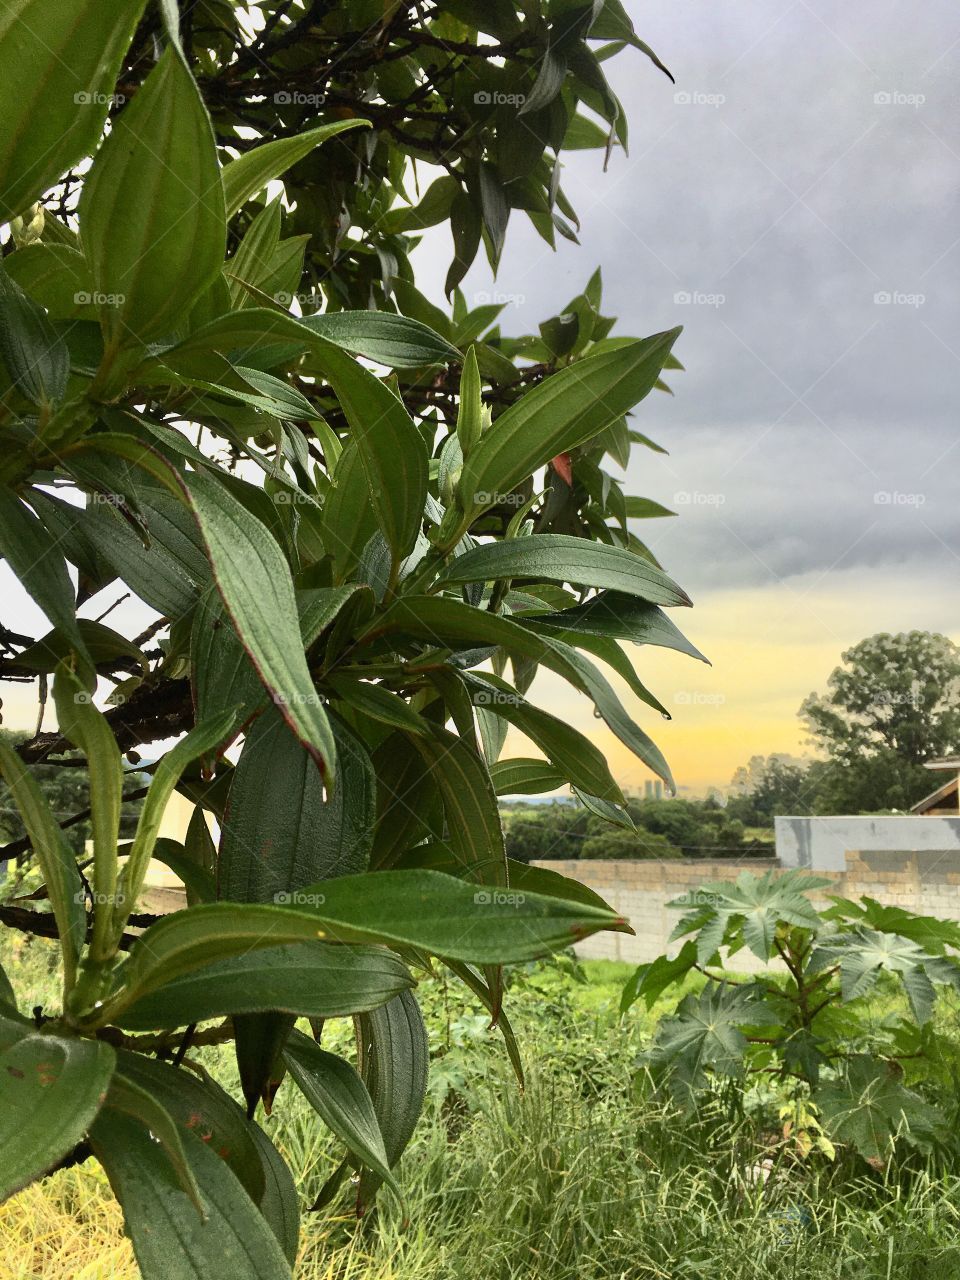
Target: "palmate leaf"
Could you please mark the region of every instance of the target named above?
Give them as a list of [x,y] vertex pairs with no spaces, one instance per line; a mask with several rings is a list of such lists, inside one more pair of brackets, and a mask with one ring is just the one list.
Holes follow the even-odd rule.
[[770,959],[775,953],[775,939],[779,923],[817,931],[821,925],[816,911],[804,894],[828,886],[830,882],[822,878],[794,871],[779,874],[769,871],[758,877],[743,871],[734,884],[718,882],[704,886],[667,904],[673,908],[696,906],[694,917],[683,922],[682,933],[675,929],[674,936],[681,936],[692,928],[699,928],[698,959],[701,964],[708,963],[721,942],[731,943],[741,930],[743,942],[761,960]]
[[684,998],[673,1015],[661,1021],[649,1059],[653,1067],[670,1069],[681,1063],[688,1080],[700,1079],[707,1070],[726,1077],[737,1077],[743,1073],[743,1061],[748,1042],[741,1028],[746,1024],[762,1023],[769,1015],[754,990],[748,987],[721,987],[706,987],[699,995],[689,995]]
[[884,1160],[891,1154],[894,1141],[899,1136],[912,1145],[927,1147],[943,1126],[943,1118],[937,1110],[900,1082],[898,1067],[867,1055],[856,1055],[848,1061],[841,1078],[834,1082],[821,1084],[814,1096],[826,1129],[835,1141],[849,1144],[867,1159]]
[[860,927],[825,940],[811,958],[810,966],[812,973],[832,964],[840,964],[842,999],[849,1001],[865,996],[873,990],[881,972],[895,973],[902,982],[917,1021],[921,1026],[928,1021],[932,1013],[935,996],[934,983],[949,985],[960,990],[960,964],[954,958],[932,955],[910,938]]
[[0,1095],[0,1201],[8,1197],[50,1169],[80,1141],[102,1105],[114,1069],[115,1053],[105,1042],[31,1032],[0,1053],[0,1078],[4,1082]]

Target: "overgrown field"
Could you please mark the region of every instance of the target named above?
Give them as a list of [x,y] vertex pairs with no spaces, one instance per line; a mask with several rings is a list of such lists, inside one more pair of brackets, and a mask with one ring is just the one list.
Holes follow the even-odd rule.
[[[761,1113],[684,1116],[650,1098],[635,1065],[657,1018],[636,1008],[621,1023],[617,1005],[627,966],[560,961],[514,974],[508,1002],[529,1069],[526,1092],[520,1095],[504,1053],[487,1053],[487,1019],[462,1001],[461,989],[434,981],[423,984],[434,1058],[427,1115],[400,1167],[411,1225],[403,1229],[401,1209],[382,1195],[376,1217],[358,1226],[347,1199],[327,1213],[306,1215],[297,1280],[631,1280],[650,1277],[680,1280],[950,1280],[960,1275],[960,1164],[942,1152],[893,1169],[816,1155],[802,1160]],[[5,1280],[133,1280],[137,1274],[106,1179],[91,1160],[36,1184],[0,1208],[0,1269]],[[285,1107],[264,1123],[293,1167],[307,1205],[340,1156],[290,1083]],[[17,941],[2,954],[40,1004],[55,998],[46,943]],[[203,1049],[192,1056],[228,1086],[235,1084],[229,1049]],[[324,1033],[347,1045],[346,1023]]]

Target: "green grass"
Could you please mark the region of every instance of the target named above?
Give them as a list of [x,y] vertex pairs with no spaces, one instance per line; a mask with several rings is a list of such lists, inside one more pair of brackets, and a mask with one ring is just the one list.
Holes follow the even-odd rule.
[[[434,1067],[424,1120],[400,1167],[412,1224],[402,1231],[397,1210],[386,1196],[376,1214],[358,1224],[347,1197],[331,1215],[305,1215],[297,1280],[734,1280],[949,1280],[960,1275],[960,1179],[938,1167],[895,1176],[840,1162],[785,1163],[764,1187],[750,1172],[770,1150],[775,1136],[713,1118],[685,1119],[638,1090],[634,1062],[657,1016],[637,1012],[621,1022],[616,1007],[628,967],[600,961],[579,967],[563,962],[524,970],[513,982],[508,1004],[524,1048],[529,1077],[525,1094],[518,1092],[497,1034],[454,984],[423,983]],[[0,1250],[4,1280],[134,1280],[137,1274],[109,1188],[97,1166],[92,1161],[36,1184],[0,1208]],[[339,1155],[289,1080],[265,1126],[289,1161],[308,1204]],[[35,942],[4,950],[3,961],[30,990],[29,1003],[53,1003],[55,988],[46,944]],[[229,1088],[236,1084],[231,1052],[224,1048],[201,1051],[202,1062]],[[349,1042],[347,1024],[337,1024],[331,1044]]]

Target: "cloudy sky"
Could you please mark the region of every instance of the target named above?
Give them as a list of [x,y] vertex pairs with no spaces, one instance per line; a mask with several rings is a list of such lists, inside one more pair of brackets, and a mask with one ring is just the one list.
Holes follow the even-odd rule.
[[[627,0],[636,29],[676,74],[675,88],[638,54],[626,53],[607,64],[630,121],[630,155],[616,155],[604,176],[595,152],[568,156],[564,185],[583,221],[582,243],[553,253],[517,218],[496,287],[523,299],[504,312],[505,327],[523,333],[570,300],[598,263],[603,268],[605,311],[620,316],[620,331],[640,335],[685,324],[677,351],[689,372],[671,378],[676,397],[652,396],[641,406],[636,425],[670,450],[669,459],[639,449],[630,466],[631,491],[654,497],[680,514],[637,529],[694,599],[695,610],[677,619],[713,663],[712,669],[653,650],[635,651],[642,676],[675,713],[669,726],[637,710],[669,756],[680,783],[694,790],[725,782],[750,753],[803,749],[796,710],[805,694],[823,685],[843,649],[872,632],[935,628],[960,639],[957,391],[960,384],[960,235],[956,215],[960,168],[960,14],[953,0],[752,0],[641,4]],[[635,787],[645,772],[556,686],[543,689],[610,752],[619,779]],[[465,282],[468,295],[492,287],[481,267]]]

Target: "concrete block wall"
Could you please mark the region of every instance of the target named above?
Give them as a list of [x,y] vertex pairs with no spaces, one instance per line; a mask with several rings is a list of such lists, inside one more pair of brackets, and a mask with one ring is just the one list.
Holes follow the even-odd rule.
[[[581,958],[618,960],[634,963],[647,962],[678,946],[667,941],[682,912],[666,907],[670,900],[716,882],[733,882],[744,869],[760,875],[767,869],[786,870],[773,860],[574,860],[553,860],[534,863],[575,879],[597,892],[617,911],[628,918],[637,934],[600,933],[577,944],[576,951]],[[830,884],[811,897],[817,906],[827,906],[829,894],[855,899],[865,895],[887,904],[946,919],[960,920],[960,849],[908,851],[894,850],[846,852],[844,870],[814,871]],[[753,967],[745,957],[737,956],[737,965],[745,970]]]

